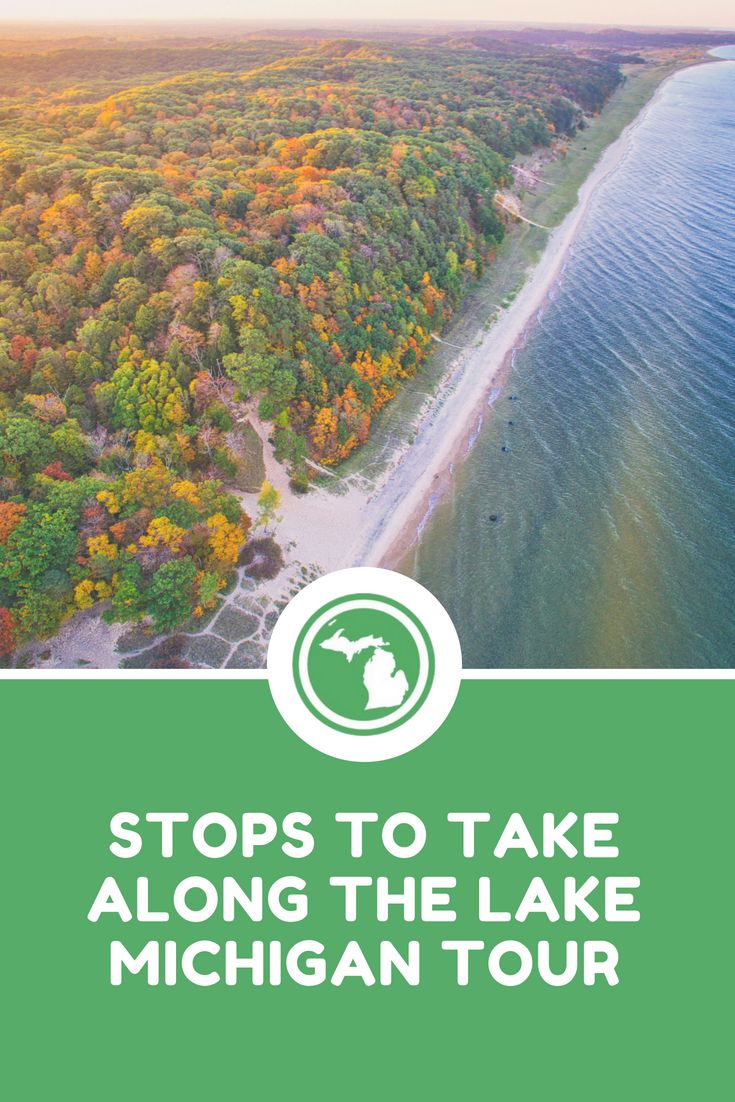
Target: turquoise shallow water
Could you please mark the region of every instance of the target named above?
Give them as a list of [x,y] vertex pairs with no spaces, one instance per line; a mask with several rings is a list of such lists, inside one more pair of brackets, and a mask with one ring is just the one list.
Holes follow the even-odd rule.
[[735,60],[688,69],[669,80],[636,130],[625,161],[597,191],[562,275],[524,347],[515,353],[513,368],[466,462],[457,470],[452,491],[429,518],[415,553],[404,567],[441,599],[456,622],[467,667],[735,667],[735,154]]

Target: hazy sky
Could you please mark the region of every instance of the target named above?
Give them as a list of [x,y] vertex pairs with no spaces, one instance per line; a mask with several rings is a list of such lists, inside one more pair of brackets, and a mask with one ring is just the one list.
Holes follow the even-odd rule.
[[363,19],[398,18],[472,19],[505,21],[566,22],[640,25],[645,24],[735,27],[732,0],[374,0],[370,3],[360,3],[355,0],[246,0],[111,0],[0,0],[0,20],[27,22],[34,19],[80,21],[157,19],[162,20],[236,18],[278,19],[285,18],[307,21],[312,18],[346,19],[350,17]]

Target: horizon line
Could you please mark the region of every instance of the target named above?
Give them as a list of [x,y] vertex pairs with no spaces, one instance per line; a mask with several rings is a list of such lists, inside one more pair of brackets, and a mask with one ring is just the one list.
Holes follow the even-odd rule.
[[601,30],[635,31],[640,29],[667,31],[702,31],[722,33],[735,33],[735,25],[728,26],[708,24],[648,22],[637,23],[558,21],[539,21],[526,19],[506,20],[491,20],[468,18],[445,18],[436,16],[414,17],[387,15],[372,18],[315,16],[310,18],[280,16],[236,18],[225,16],[183,16],[178,18],[149,16],[111,18],[107,16],[67,17],[27,17],[23,19],[0,18],[0,27],[29,28],[37,26],[87,28],[146,27],[155,26],[171,28],[213,26],[245,27],[257,26],[264,30],[275,24],[304,28],[312,26],[337,27],[349,25],[378,27],[386,24],[419,27],[431,24],[446,27],[492,27],[500,29],[535,28],[570,30],[585,28]]

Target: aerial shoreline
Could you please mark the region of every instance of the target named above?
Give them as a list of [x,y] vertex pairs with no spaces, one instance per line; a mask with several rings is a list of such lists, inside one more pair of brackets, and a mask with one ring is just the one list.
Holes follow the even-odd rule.
[[637,129],[671,77],[681,70],[680,66],[662,78],[637,113],[603,150],[579,188],[576,204],[551,231],[537,263],[528,269],[520,291],[489,328],[483,330],[483,318],[476,317],[474,327],[476,344],[463,348],[444,372],[435,393],[415,413],[411,443],[398,444],[380,480],[369,492],[354,484],[354,476],[335,483],[338,493],[317,486],[301,499],[290,493],[283,471],[264,447],[268,477],[284,494],[284,515],[278,538],[302,562],[310,562],[324,572],[361,564],[395,569],[420,538],[421,527],[451,485],[453,471],[465,457],[510,366],[514,352],[525,341],[557,280],[591,203],[601,184],[614,172],[625,157]]
[[[505,259],[511,258],[511,273],[519,278],[512,291],[492,291],[505,305],[488,329],[486,310],[468,294],[462,326],[456,320],[438,340],[458,352],[445,367],[439,357],[407,385],[393,403],[403,402],[408,414],[394,441],[378,430],[342,469],[325,470],[307,494],[293,493],[287,469],[276,460],[269,442],[270,425],[259,420],[251,408],[250,419],[262,442],[266,477],[282,496],[275,536],[283,550],[285,565],[275,578],[258,582],[254,614],[273,615],[305,581],[322,573],[357,565],[374,565],[397,569],[419,538],[422,525],[451,486],[453,471],[468,453],[492,402],[506,398],[498,393],[516,350],[522,345],[555,284],[598,187],[623,161],[635,132],[669,77],[682,69],[681,62],[670,72],[660,74],[643,101],[593,154],[597,158],[582,179],[579,159],[570,167],[557,161],[564,169],[547,196],[554,200],[578,185],[576,201],[546,239],[539,254],[530,256],[522,231],[509,234]],[[164,637],[153,634],[134,648],[119,646],[128,628],[122,624],[105,624],[99,606],[69,618],[52,639],[31,644],[21,659],[22,665],[62,669],[83,665],[89,668],[141,667],[137,658]],[[247,580],[241,576],[219,607],[211,623],[198,630],[179,629],[206,648],[209,635],[224,654],[206,665],[233,667],[239,640],[223,645],[216,623],[219,612],[241,604],[240,590]],[[261,633],[245,666],[256,669],[264,659],[265,634]],[[257,514],[257,494],[239,493],[244,510],[253,517]],[[378,452],[382,465],[376,478],[370,449]],[[594,122],[606,122],[609,104]],[[491,283],[495,265],[487,272]]]
[[[472,439],[481,426],[493,392],[508,374],[514,353],[526,340],[562,272],[565,261],[599,187],[613,174],[626,155],[635,132],[660,94],[664,81],[638,114],[612,143],[603,150],[597,163],[580,188],[577,203],[558,226],[552,229],[539,262],[528,275],[519,294],[484,335],[479,346],[468,353],[456,370],[460,377],[455,391],[444,407],[443,416],[418,439],[412,450],[410,469],[404,475],[408,491],[383,511],[387,521],[369,536],[358,564],[394,567],[420,538],[420,523],[450,487],[453,471],[471,449]],[[383,491],[389,492],[390,480]],[[441,439],[441,448],[434,447]],[[412,479],[411,469],[418,477]]]

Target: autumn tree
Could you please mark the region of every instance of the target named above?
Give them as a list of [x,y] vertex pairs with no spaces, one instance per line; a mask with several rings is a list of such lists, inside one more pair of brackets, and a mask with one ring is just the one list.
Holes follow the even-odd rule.
[[7,543],[10,536],[17,527],[20,522],[27,511],[26,505],[20,503],[0,501],[0,545]]
[[261,527],[267,532],[273,525],[281,522],[282,518],[277,512],[281,503],[281,495],[269,481],[265,480],[262,485],[260,493],[257,500],[258,512],[255,523],[257,527]]
[[9,609],[4,607],[0,607],[0,659],[6,658],[13,652],[15,645],[15,624],[13,615]]

